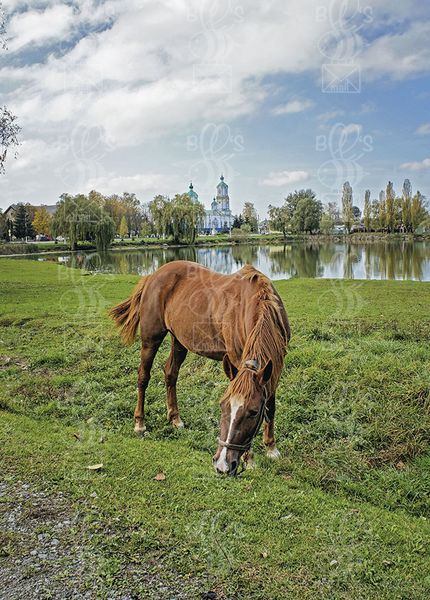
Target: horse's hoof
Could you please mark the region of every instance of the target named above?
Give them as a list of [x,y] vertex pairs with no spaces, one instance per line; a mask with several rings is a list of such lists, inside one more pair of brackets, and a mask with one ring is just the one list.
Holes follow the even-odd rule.
[[172,426],[177,429],[182,429],[184,428],[184,424],[181,418],[179,417],[177,417],[172,420]]
[[281,456],[281,454],[275,445],[274,447],[266,449],[266,455],[267,457],[273,459],[271,460],[276,460],[280,458]]
[[143,437],[145,435],[146,431],[146,426],[137,422],[135,424],[134,431],[135,435],[139,437]]

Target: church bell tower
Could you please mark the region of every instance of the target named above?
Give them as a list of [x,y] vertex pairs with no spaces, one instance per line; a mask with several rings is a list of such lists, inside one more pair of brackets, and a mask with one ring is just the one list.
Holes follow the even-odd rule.
[[229,211],[230,207],[229,204],[228,185],[225,183],[223,174],[221,174],[220,181],[217,187],[217,193],[216,200],[219,206],[222,211]]

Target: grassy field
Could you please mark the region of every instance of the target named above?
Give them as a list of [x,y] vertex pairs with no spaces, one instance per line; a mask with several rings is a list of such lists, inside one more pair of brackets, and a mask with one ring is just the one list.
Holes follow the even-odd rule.
[[[278,394],[276,429],[282,458],[275,464],[262,457],[260,435],[255,443],[258,467],[234,479],[218,477],[210,466],[218,431],[218,402],[227,383],[219,364],[189,355],[182,369],[177,389],[185,431],[173,432],[166,421],[162,367],[169,351],[167,340],[156,358],[147,397],[147,438],[135,439],[132,433],[139,345],[124,349],[107,315],[107,308],[128,296],[137,278],[123,275],[91,275],[63,266],[0,258],[0,453],[3,477],[67,492],[87,522],[105,589],[125,584],[126,565],[157,564],[163,577],[181,577],[181,598],[199,598],[191,579],[198,577],[207,590],[216,590],[217,598],[268,599],[426,599],[430,597],[429,547],[430,437],[430,283],[293,280],[276,283],[290,316],[293,336]],[[143,583],[135,593],[138,598],[159,598]],[[101,471],[88,471],[87,465],[103,463]],[[153,479],[161,471],[166,480]]]

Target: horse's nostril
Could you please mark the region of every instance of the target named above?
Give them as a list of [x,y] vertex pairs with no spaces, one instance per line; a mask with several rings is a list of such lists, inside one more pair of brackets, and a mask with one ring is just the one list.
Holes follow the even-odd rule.
[[230,465],[230,469],[229,470],[230,474],[235,474],[235,473],[237,469],[237,465],[238,465],[237,461],[232,461]]

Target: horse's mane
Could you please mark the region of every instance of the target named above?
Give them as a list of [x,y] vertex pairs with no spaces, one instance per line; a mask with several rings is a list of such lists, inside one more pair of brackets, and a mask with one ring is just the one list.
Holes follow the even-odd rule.
[[[255,295],[257,299],[257,311],[255,324],[245,342],[242,354],[242,363],[236,367],[240,370],[246,360],[254,359],[258,362],[259,368],[263,368],[271,359],[273,367],[272,374],[267,386],[269,395],[276,389],[282,370],[286,351],[286,347],[290,338],[290,330],[288,320],[280,299],[276,293],[271,282],[267,277],[250,265],[246,265],[237,274],[243,279],[249,280],[255,284]],[[229,394],[238,394],[247,398],[254,387],[252,370],[243,369],[231,383],[229,387]]]

